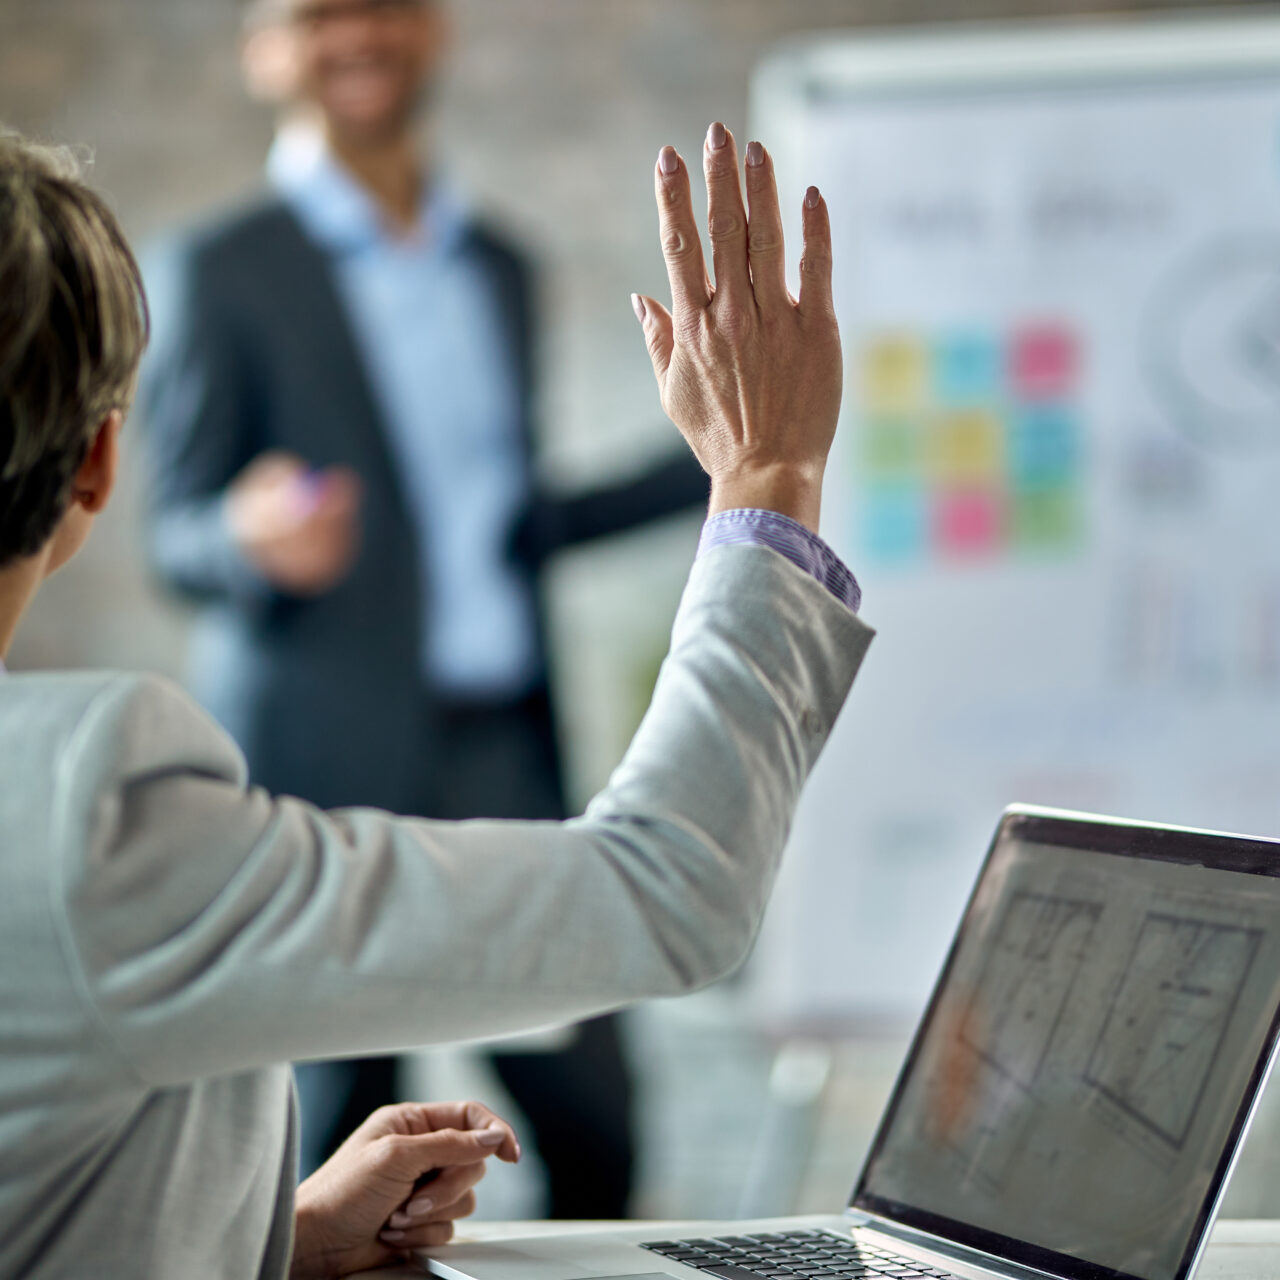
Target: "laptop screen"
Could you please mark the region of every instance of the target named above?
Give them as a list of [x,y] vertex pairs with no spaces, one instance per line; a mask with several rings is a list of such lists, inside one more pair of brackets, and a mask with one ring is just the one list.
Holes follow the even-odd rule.
[[1190,1268],[1275,1042],[1280,971],[1280,843],[1012,811],[999,831],[857,1187],[852,1206],[1057,1274],[1095,1277],[1117,1273],[1149,1280],[1182,1280]]

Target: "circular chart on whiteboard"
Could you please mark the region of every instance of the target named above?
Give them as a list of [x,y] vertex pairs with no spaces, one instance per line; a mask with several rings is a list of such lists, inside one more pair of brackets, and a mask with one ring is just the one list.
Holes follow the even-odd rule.
[[1241,235],[1215,241],[1180,262],[1154,291],[1144,328],[1144,359],[1155,396],[1172,423],[1203,447],[1229,452],[1280,451],[1280,238],[1272,235]]

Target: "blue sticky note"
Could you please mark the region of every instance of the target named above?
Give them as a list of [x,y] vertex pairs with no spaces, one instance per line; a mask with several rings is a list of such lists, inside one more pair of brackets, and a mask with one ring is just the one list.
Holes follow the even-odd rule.
[[865,489],[860,502],[861,542],[869,558],[883,562],[899,563],[916,559],[925,553],[929,544],[928,502],[923,486],[906,484],[873,485]]
[[1000,397],[1003,384],[1003,360],[1000,345],[993,338],[976,333],[956,333],[938,341],[934,355],[934,373],[936,400],[947,408],[990,404]]
[[1009,443],[1009,459],[1014,488],[1018,490],[1038,490],[1070,485],[1078,475],[1080,464],[1080,433],[1075,414],[1069,409],[1052,405],[1020,409],[1014,416]]

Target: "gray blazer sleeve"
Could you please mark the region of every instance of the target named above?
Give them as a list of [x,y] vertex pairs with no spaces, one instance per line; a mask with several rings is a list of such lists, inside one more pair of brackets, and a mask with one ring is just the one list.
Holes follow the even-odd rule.
[[[596,1013],[637,999],[685,992],[723,976],[741,963],[756,933],[802,785],[828,735],[873,633],[813,579],[765,548],[725,547],[701,557],[692,572],[650,709],[622,763],[583,817],[566,823],[430,822],[365,810],[326,811],[246,787],[243,763],[234,745],[174,687],[146,677],[119,677],[97,695],[59,761],[57,886],[67,942],[89,1014],[145,1083],[160,1086],[290,1059],[364,1053],[511,1032]],[[342,751],[342,742],[321,742],[316,751]]]
[[248,355],[223,302],[216,273],[196,249],[169,247],[149,254],[146,270],[156,344],[144,362],[139,397],[149,472],[147,542],[151,564],[169,587],[195,600],[229,599],[246,608],[261,607],[274,597],[274,588],[243,555],[232,538],[223,510],[227,486],[257,454],[253,383]]

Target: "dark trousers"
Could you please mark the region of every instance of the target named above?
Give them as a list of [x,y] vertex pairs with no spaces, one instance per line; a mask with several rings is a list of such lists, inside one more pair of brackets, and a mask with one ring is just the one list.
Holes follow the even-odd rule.
[[[555,1218],[620,1218],[626,1216],[635,1157],[632,1117],[632,1082],[616,1015],[581,1024],[571,1044],[556,1052],[503,1052],[489,1055],[495,1072],[522,1112],[548,1174],[547,1216]],[[549,710],[544,694],[517,703],[491,707],[459,707],[432,716],[428,732],[438,749],[430,753],[438,763],[423,780],[423,792],[404,812],[441,819],[498,818],[559,819],[565,813]],[[304,1177],[322,1162],[370,1112],[399,1099],[397,1059],[378,1058],[302,1064],[295,1067],[301,1117],[301,1172]]]

